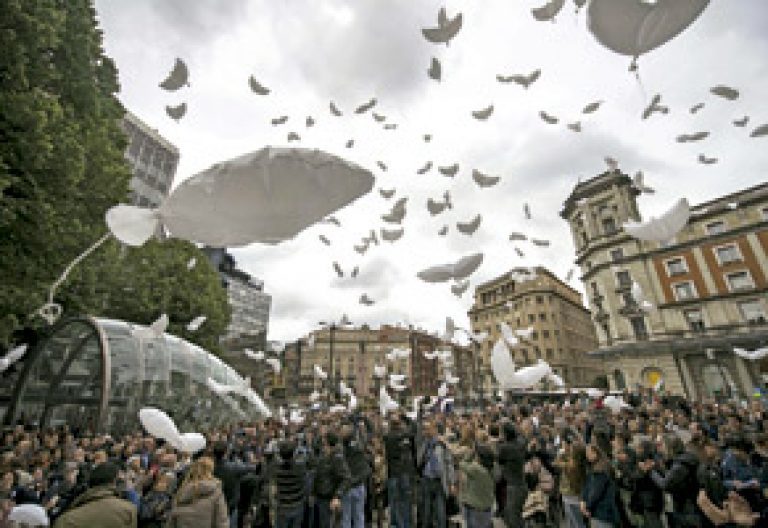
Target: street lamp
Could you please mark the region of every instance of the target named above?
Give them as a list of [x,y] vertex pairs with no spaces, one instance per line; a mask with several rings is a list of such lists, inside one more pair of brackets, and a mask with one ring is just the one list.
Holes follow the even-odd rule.
[[[328,380],[330,384],[330,387],[335,395],[338,391],[338,373],[334,373],[334,339],[336,330],[340,328],[344,328],[351,325],[351,323],[345,313],[339,322],[333,322],[329,323],[322,321],[319,322],[319,326],[329,329],[329,373]],[[329,398],[331,393],[329,392]]]

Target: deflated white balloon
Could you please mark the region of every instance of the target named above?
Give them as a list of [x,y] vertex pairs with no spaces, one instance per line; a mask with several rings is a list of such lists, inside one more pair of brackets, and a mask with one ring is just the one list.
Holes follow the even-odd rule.
[[386,366],[374,365],[373,373],[375,377],[379,377],[380,378],[385,376],[386,374]]
[[193,432],[189,432],[187,433],[182,433],[180,436],[181,441],[179,449],[183,452],[187,453],[194,454],[205,449],[207,442],[205,437],[201,433]]
[[641,223],[628,223],[624,225],[624,230],[632,236],[641,240],[647,241],[664,242],[671,240],[687,223],[690,217],[690,208],[687,200],[683,197],[670,209],[658,218],[651,218],[649,221]]
[[618,414],[622,408],[626,408],[630,407],[622,398],[614,395],[607,395],[603,400],[603,405],[607,408],[611,410],[614,414]]
[[157,229],[159,225],[159,216],[157,210],[144,208],[125,204],[120,204],[110,208],[107,212],[105,218],[108,227],[111,233],[121,242],[130,246],[140,246],[150,239]]
[[744,349],[738,348],[734,348],[734,354],[747,360],[754,361],[760,360],[768,356],[768,347],[763,347],[753,351],[748,351]]
[[46,510],[38,504],[25,503],[13,507],[8,515],[7,519],[11,524],[11,526],[21,526],[33,528],[36,527],[46,527],[50,525],[49,519]]
[[509,349],[503,339],[499,339],[495,344],[492,350],[491,357],[491,370],[498,384],[502,387],[507,387],[511,384],[515,370],[515,364],[511,357]]
[[281,365],[280,361],[276,358],[268,358],[264,361],[271,366],[276,374],[279,374],[281,370]]
[[143,408],[139,411],[138,415],[140,422],[149,435],[166,441],[175,446],[180,445],[180,434],[173,420],[163,411],[156,408],[149,407]]
[[314,367],[314,375],[319,379],[323,380],[327,379],[328,375],[319,365],[315,364]]
[[508,324],[504,322],[500,322],[499,325],[501,333],[503,337],[507,344],[511,346],[515,346],[519,344],[519,340],[515,332],[510,328]]

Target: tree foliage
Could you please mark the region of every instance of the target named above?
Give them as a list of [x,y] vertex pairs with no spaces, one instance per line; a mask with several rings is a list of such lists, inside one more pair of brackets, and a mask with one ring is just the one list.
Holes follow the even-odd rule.
[[[0,234],[0,347],[8,343],[13,332],[24,326],[42,323],[29,316],[46,301],[47,290],[67,264],[107,231],[103,216],[109,207],[126,199],[131,173],[123,155],[127,141],[119,124],[125,111],[115,96],[119,90],[116,66],[104,53],[91,0],[4,0],[0,15]],[[167,312],[172,321],[171,330],[183,334],[182,325],[198,314],[210,317],[193,340],[212,348],[216,331],[221,332],[229,320],[224,292],[215,273],[194,245],[174,241],[163,244],[153,242],[140,249],[126,249],[111,241],[85,260],[62,288],[57,298],[69,313],[89,313],[148,323],[161,312]],[[191,272],[186,271],[185,262],[194,254],[201,263]]]

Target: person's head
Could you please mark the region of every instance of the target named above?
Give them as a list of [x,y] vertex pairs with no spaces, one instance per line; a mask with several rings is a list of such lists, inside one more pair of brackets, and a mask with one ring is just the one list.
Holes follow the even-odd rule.
[[606,464],[607,462],[607,457],[603,450],[594,443],[590,443],[586,448],[586,458],[589,464],[596,468]]
[[218,460],[224,459],[228,453],[229,447],[226,441],[220,440],[215,443],[213,449],[214,457]]
[[293,460],[294,455],[296,448],[295,443],[288,441],[282,441],[279,446],[278,451],[280,458],[284,463],[288,463]]
[[185,482],[185,484],[208,480],[212,480],[214,478],[213,473],[215,464],[213,458],[207,456],[203,456],[193,461],[189,468]]
[[89,476],[88,483],[89,487],[106,486],[115,486],[118,474],[118,469],[116,465],[110,462],[104,462],[94,467]]
[[659,445],[660,451],[665,458],[665,459],[669,460],[673,459],[685,451],[685,447],[683,441],[677,434],[672,433],[663,434],[662,440]]
[[513,422],[508,422],[504,424],[504,437],[506,441],[512,441],[518,438],[518,432],[516,427]]
[[157,472],[153,484],[153,490],[160,492],[164,492],[168,491],[169,484],[169,480],[170,480],[168,475],[162,472]]
[[489,472],[493,470],[495,462],[495,453],[489,446],[485,445],[478,445],[476,448],[476,453],[478,461],[485,469],[489,471]]

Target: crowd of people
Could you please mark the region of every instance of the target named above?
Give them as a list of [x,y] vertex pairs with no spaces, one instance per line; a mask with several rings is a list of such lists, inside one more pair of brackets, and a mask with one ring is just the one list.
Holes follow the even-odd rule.
[[577,394],[555,401],[520,401],[464,411],[423,408],[415,421],[396,411],[385,417],[361,410],[348,414],[310,413],[301,425],[272,419],[208,432],[206,449],[193,455],[182,453],[140,431],[117,437],[64,427],[42,430],[22,424],[4,430],[0,444],[0,527],[24,525],[13,519],[26,518],[29,526],[124,528],[133,527],[243,527],[444,528],[459,521],[468,528],[487,528],[498,522],[513,528],[703,527],[768,526],[768,415],[762,401],[716,403],[695,402],[645,391],[624,394],[628,406],[614,412],[596,399]]

